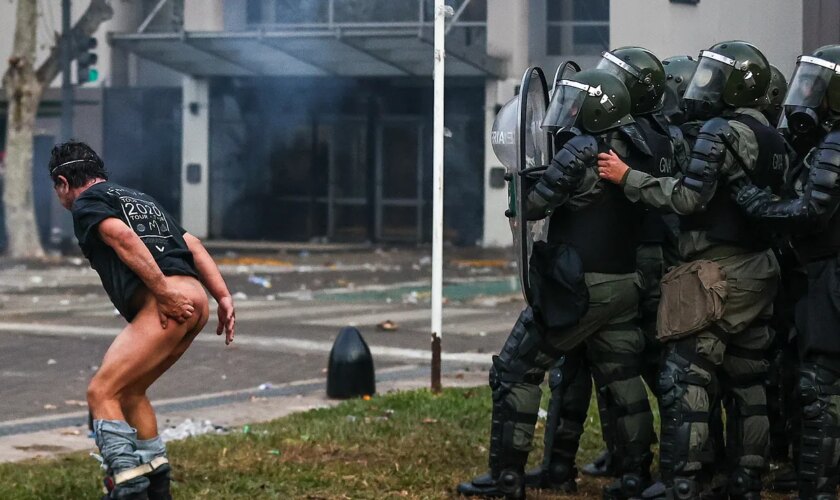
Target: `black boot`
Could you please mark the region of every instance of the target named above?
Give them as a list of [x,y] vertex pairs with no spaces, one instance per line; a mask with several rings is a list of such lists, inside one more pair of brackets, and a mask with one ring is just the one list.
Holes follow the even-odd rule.
[[700,495],[697,484],[693,479],[679,477],[674,479],[672,485],[667,485],[661,482],[654,483],[643,491],[640,498],[643,500],[700,500]]
[[790,493],[797,490],[797,476],[796,471],[792,463],[786,460],[775,464],[771,464],[771,470],[768,476],[768,490],[779,493]]
[[617,477],[612,463],[613,462],[612,453],[606,449],[592,462],[585,465],[580,469],[583,474],[595,477]]
[[731,500],[760,500],[762,485],[761,472],[757,469],[738,466],[730,475],[727,484],[727,491]]
[[650,468],[653,457],[650,452],[638,451],[631,451],[621,448],[623,456],[617,466],[621,475],[617,480],[604,487],[603,492],[603,498],[607,500],[623,500],[640,497],[644,491],[651,483]]
[[456,491],[463,496],[477,496],[491,498],[503,498],[517,500],[525,500],[525,494],[524,470],[520,468],[519,470],[509,469],[503,470],[496,474],[492,471],[478,476],[467,482],[459,484]]
[[528,488],[545,489],[565,493],[573,493],[577,491],[577,486],[576,482],[577,474],[577,470],[574,465],[567,462],[554,461],[547,466],[543,466],[537,467],[526,472],[525,477],[525,483]]
[[170,466],[168,464],[159,468],[148,476],[150,483],[149,487],[147,491],[149,500],[173,500],[170,492],[171,474]]

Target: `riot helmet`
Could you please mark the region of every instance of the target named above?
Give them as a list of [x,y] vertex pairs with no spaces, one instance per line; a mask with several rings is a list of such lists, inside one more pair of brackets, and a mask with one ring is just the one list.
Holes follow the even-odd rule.
[[683,101],[683,97],[690,81],[697,67],[697,62],[692,56],[673,56],[662,61],[666,76],[665,85],[665,91],[663,105],[663,113],[672,124],[679,125],[689,120]]
[[697,68],[684,95],[684,100],[691,114],[699,118],[712,118],[727,108],[748,107],[760,107],[766,100],[766,94],[770,79],[770,65],[764,55],[753,45],[742,41],[730,41],[713,45],[709,50],[701,51]]
[[798,58],[796,68],[783,104],[786,120],[791,130],[797,134],[806,134],[816,130],[819,124],[829,127],[840,118],[840,45],[830,45],[818,49],[812,56],[803,55]]
[[629,92],[621,80],[611,73],[601,69],[589,69],[577,73],[564,80],[558,81],[541,127],[555,134],[566,132],[592,134],[599,134],[634,122],[631,114],[631,100]]
[[766,96],[766,102],[762,110],[763,114],[773,126],[777,126],[781,117],[783,109],[783,104],[788,87],[787,81],[783,73],[777,67],[770,65],[771,77]]
[[662,64],[656,56],[648,50],[640,47],[624,47],[604,52],[596,68],[610,72],[621,79],[627,88],[631,98],[631,114],[636,115],[645,114],[660,110],[662,106],[662,97],[665,90],[666,75]]

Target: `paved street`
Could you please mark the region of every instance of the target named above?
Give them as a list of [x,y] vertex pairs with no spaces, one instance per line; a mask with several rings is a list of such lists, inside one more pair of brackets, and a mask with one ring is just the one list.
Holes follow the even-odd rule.
[[[430,265],[426,250],[382,250],[311,252],[304,250],[242,254],[220,249],[215,253],[237,302],[237,339],[229,348],[214,334],[215,318],[176,367],[156,384],[151,394],[153,400],[201,400],[205,406],[226,403],[217,395],[252,390],[265,383],[275,387],[304,380],[311,381],[300,389],[302,394],[322,390],[311,380],[323,380],[329,351],[338,329],[349,324],[359,327],[371,348],[378,370],[386,370],[397,378],[426,365],[429,358],[429,283]],[[49,265],[26,265],[0,261],[0,395],[0,436],[75,423],[84,412],[85,386],[114,336],[124,324],[101,290],[97,275],[80,258],[66,258]],[[506,251],[446,249],[443,357],[446,371],[485,371],[492,352],[497,351],[523,303]],[[397,331],[379,331],[376,325],[388,319],[397,324]]]

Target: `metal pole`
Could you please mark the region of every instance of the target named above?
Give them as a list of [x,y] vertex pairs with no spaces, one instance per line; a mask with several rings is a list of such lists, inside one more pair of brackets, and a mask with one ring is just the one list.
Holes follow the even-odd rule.
[[62,0],[62,13],[61,60],[62,83],[61,92],[61,136],[63,141],[67,141],[71,139],[73,135],[73,86],[71,80],[71,39],[70,35],[71,27],[71,0]]
[[434,393],[441,391],[441,348],[442,326],[442,283],[443,215],[443,206],[444,132],[444,99],[445,19],[448,9],[450,14],[453,9],[445,7],[444,0],[435,0],[434,43],[434,100],[433,155],[433,222],[431,316],[432,346],[431,388]]

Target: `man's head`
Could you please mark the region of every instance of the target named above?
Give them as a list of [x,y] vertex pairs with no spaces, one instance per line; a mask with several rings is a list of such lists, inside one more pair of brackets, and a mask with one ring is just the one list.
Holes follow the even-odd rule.
[[77,197],[94,182],[109,179],[102,160],[92,148],[83,142],[71,141],[54,146],[49,163],[49,172],[53,182],[56,193],[62,205],[69,210]]

